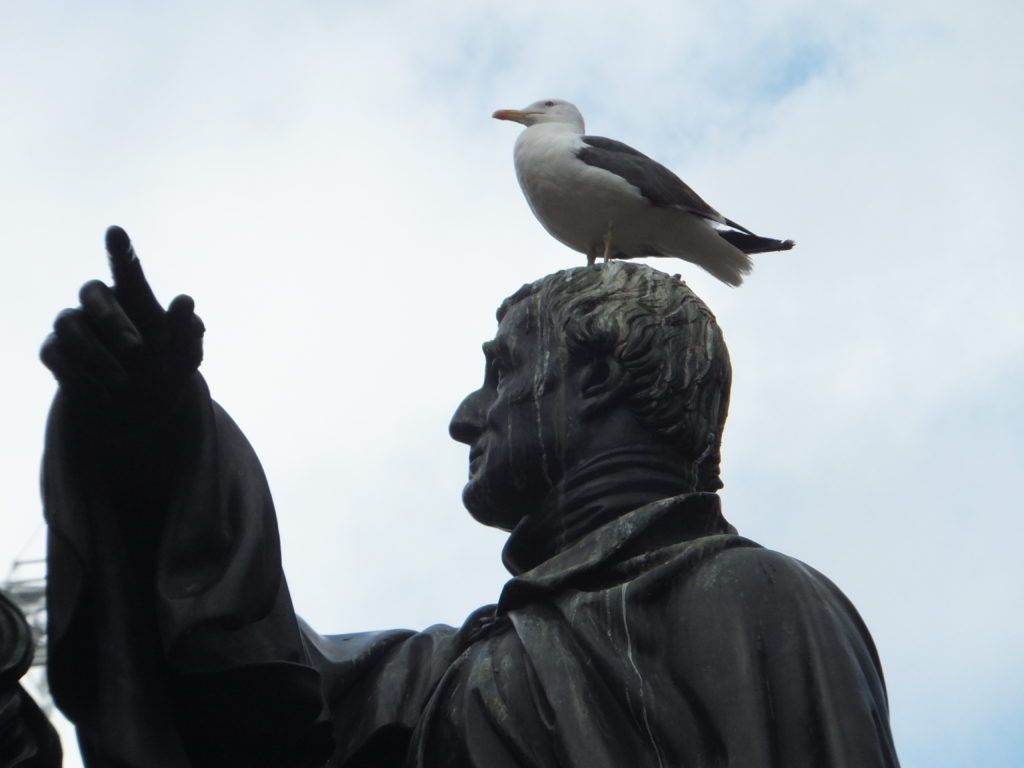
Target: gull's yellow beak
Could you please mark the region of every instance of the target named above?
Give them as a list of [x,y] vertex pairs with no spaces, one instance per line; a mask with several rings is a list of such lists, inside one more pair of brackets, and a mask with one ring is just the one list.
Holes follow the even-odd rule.
[[513,121],[525,124],[527,117],[530,113],[521,110],[511,109],[499,109],[493,113],[492,117],[496,119]]

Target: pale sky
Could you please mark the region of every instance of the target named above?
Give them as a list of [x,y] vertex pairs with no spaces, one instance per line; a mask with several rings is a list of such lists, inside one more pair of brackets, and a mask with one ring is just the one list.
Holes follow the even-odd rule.
[[724,512],[742,534],[811,564],[834,580],[860,610],[877,643],[888,685],[894,738],[904,767],[1024,764],[1024,621],[1021,617],[1023,506],[1015,491],[1024,467],[1024,268],[1016,231],[1023,204],[1024,6],[1016,2],[839,1],[586,3],[354,2],[10,3],[0,9],[0,195],[8,282],[0,326],[6,362],[2,403],[0,571],[17,555],[42,553],[37,465],[53,382],[36,355],[56,312],[75,303],[81,282],[107,276],[102,233],[113,222],[128,229],[158,296],[191,293],[207,326],[205,374],[214,396],[241,425],[263,461],[278,507],[286,570],[297,610],[322,633],[460,622],[473,608],[495,600],[506,577],[498,559],[505,535],[477,526],[460,506],[468,450],[447,437],[449,415],[483,375],[479,344],[494,334],[496,305],[523,283],[584,261],[542,231],[518,191],[510,158],[518,126],[489,119],[493,110],[557,96],[578,104],[592,133],[623,140],[674,169],[714,207],[762,235],[797,239],[793,252],[760,255],[746,284],[732,290],[683,261],[651,262],[683,276],[718,316],[732,353],[735,387],[724,447]]

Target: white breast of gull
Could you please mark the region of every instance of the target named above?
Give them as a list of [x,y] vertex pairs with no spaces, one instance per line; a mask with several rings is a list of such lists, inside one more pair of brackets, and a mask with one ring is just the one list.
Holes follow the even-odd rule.
[[792,249],[793,241],[761,237],[718,213],[670,170],[624,143],[602,137],[585,135],[584,119],[574,104],[557,99],[538,101],[521,110],[498,109],[492,117],[519,122],[527,127],[516,140],[514,158],[517,177],[531,210],[549,233],[568,247],[587,255],[587,264],[593,264],[598,256],[624,259],[647,256],[677,257],[698,265],[727,284],[738,285],[753,266],[748,254]]

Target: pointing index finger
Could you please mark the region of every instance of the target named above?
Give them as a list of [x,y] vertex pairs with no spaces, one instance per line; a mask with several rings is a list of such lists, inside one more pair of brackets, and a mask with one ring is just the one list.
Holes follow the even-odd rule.
[[133,250],[130,239],[125,230],[121,226],[113,225],[106,230],[105,237],[107,249],[112,258],[116,258]]
[[123,228],[115,225],[108,228],[105,237],[113,281],[113,291],[128,315],[143,332],[159,320],[164,313],[144,276],[139,260],[129,237]]
[[133,264],[138,267],[138,260],[129,237],[123,228],[115,225],[108,228],[105,235],[106,249],[108,253],[113,279],[115,286],[124,283],[126,279],[130,280]]

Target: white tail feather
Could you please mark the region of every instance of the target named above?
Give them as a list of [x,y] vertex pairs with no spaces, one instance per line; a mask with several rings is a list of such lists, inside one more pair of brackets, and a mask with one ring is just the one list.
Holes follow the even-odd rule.
[[753,265],[749,256],[720,237],[712,226],[704,220],[691,215],[674,217],[671,237],[660,243],[662,251],[667,255],[678,257],[700,266],[718,279],[732,286],[739,286],[743,281],[743,276],[751,271]]

